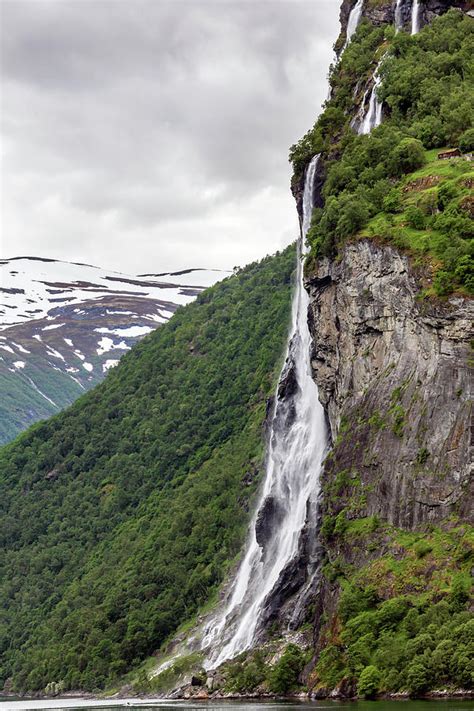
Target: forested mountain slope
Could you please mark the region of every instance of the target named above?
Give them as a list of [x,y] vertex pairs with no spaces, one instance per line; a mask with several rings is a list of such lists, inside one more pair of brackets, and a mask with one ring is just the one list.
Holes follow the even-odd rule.
[[286,339],[295,251],[291,249],[252,265],[201,294],[196,302],[178,311],[171,320],[132,349],[102,383],[61,414],[32,428],[0,452],[0,500],[2,527],[1,622],[2,681],[18,689],[42,689],[50,682],[63,682],[64,688],[97,688],[111,682],[156,649],[215,589],[240,547],[247,523],[249,502],[258,481],[263,449],[263,421]]

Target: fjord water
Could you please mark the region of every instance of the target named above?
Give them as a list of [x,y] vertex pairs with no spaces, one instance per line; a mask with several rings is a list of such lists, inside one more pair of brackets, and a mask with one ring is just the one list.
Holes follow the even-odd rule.
[[340,707],[353,711],[474,711],[474,702],[470,700],[402,700],[358,701],[349,702],[331,701],[261,701],[249,700],[243,701],[223,700],[192,702],[172,702],[155,699],[124,699],[104,700],[60,699],[25,701],[14,701],[0,699],[0,711],[19,711],[55,709],[55,711],[71,711],[75,709],[86,709],[92,711],[109,707],[115,711],[121,711],[132,708],[136,711],[158,707],[162,711],[176,711],[180,709],[187,711],[195,711],[205,709],[209,711],[294,711],[298,709],[305,711],[336,711]]
[[[327,444],[327,437],[324,412],[319,401],[317,387],[312,378],[310,360],[311,337],[307,321],[309,298],[303,284],[303,268],[302,259],[304,240],[310,225],[313,206],[314,185],[318,156],[315,156],[308,167],[305,180],[301,234],[298,253],[297,278],[292,307],[292,322],[286,360],[281,374],[270,431],[266,464],[265,478],[259,504],[252,523],[245,554],[230,592],[230,597],[221,614],[207,625],[202,644],[208,655],[206,666],[212,668],[233,657],[252,646],[270,596],[286,566],[295,558],[309,505],[315,504],[319,489],[319,475]],[[269,532],[263,540],[257,533],[256,525],[263,518]]]

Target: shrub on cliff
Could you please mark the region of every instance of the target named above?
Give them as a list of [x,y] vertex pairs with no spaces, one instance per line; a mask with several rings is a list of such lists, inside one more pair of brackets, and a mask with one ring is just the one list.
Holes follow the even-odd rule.
[[359,696],[363,696],[365,698],[373,698],[378,692],[380,688],[381,676],[377,667],[371,665],[364,668],[361,672],[357,686],[357,692]]
[[343,590],[340,597],[339,606],[339,614],[344,621],[348,620],[369,609],[374,607],[377,601],[377,595],[375,589],[371,587],[363,588],[347,585]]
[[470,128],[464,132],[461,136],[459,140],[459,148],[462,153],[468,153],[474,151],[474,128]]
[[227,663],[224,672],[226,680],[225,686],[225,690],[231,692],[246,693],[253,692],[265,679],[268,671],[263,653],[259,650],[257,650],[246,656],[245,653],[237,658]]
[[421,694],[429,688],[430,688],[430,675],[424,663],[415,659],[407,668],[406,673],[406,687],[411,696],[417,696]]
[[425,226],[425,217],[421,209],[413,205],[408,208],[405,212],[406,219],[410,227],[418,230],[422,230]]
[[270,690],[274,693],[279,694],[285,694],[298,685],[298,680],[305,663],[305,658],[304,654],[300,648],[293,644],[289,644],[286,648],[285,651],[279,660],[272,668],[268,676],[268,682]]
[[383,630],[391,629],[395,628],[398,624],[405,616],[410,606],[409,600],[404,597],[395,597],[383,602],[379,607],[376,614],[376,622],[378,629]]
[[411,138],[404,138],[393,149],[389,158],[389,169],[392,176],[400,176],[406,173],[412,172],[423,166],[426,160],[425,156],[425,152],[421,141]]

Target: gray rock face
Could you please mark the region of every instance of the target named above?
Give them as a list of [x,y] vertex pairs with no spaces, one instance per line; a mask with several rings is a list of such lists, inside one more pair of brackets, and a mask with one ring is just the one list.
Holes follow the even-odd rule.
[[[421,7],[421,22],[422,26],[432,21],[436,15],[440,15],[446,12],[452,7],[456,7],[466,12],[473,9],[471,0],[423,0]],[[395,14],[396,0],[385,0],[375,3],[366,0],[363,10],[362,15],[373,24],[378,26],[386,24],[393,24],[395,20]],[[340,49],[344,44],[350,12],[357,0],[343,0],[340,11],[341,34],[336,43],[336,48]],[[401,7],[402,18],[405,25],[409,26],[411,19],[412,0],[404,0]]]
[[284,512],[281,511],[278,500],[271,496],[268,496],[264,501],[258,513],[258,514],[255,526],[256,540],[261,547],[265,547],[271,538],[273,534],[274,529],[280,522]]
[[366,516],[377,515],[394,525],[411,529],[426,521],[438,521],[456,510],[468,519],[471,515],[466,494],[470,481],[472,454],[470,419],[471,384],[468,362],[473,334],[474,306],[472,301],[454,298],[447,302],[419,301],[419,290],[406,257],[389,247],[366,240],[347,245],[340,261],[320,260],[317,271],[306,283],[311,297],[309,320],[314,341],[312,365],[321,400],[328,413],[333,439],[339,438],[337,467],[358,470],[367,490]]

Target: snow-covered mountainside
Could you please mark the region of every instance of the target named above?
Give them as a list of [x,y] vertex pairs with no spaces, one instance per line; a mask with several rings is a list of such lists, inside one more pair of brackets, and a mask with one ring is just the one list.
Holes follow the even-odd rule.
[[18,257],[0,261],[0,388],[2,395],[0,406],[0,443],[7,441],[33,422],[53,414],[72,402],[83,392],[99,382],[110,368],[117,364],[120,357],[144,336],[169,319],[179,306],[189,303],[205,288],[226,277],[228,273],[218,270],[188,269],[173,273],[157,273],[132,276],[106,270],[93,266],[32,257]]

